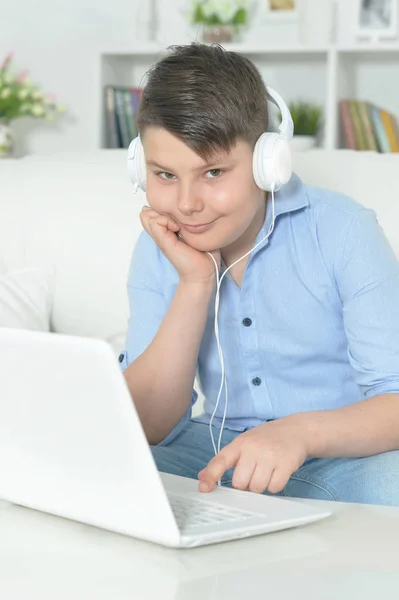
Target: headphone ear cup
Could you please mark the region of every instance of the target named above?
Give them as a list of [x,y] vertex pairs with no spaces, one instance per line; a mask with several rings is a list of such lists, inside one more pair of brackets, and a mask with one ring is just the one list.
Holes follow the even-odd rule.
[[290,180],[292,173],[292,154],[289,142],[283,135],[276,133],[263,133],[256,142],[253,154],[253,174],[256,185],[261,189],[266,191],[277,190],[284,184]]
[[144,152],[140,137],[138,136],[129,144],[127,162],[129,178],[135,187],[144,191],[146,190],[146,169]]

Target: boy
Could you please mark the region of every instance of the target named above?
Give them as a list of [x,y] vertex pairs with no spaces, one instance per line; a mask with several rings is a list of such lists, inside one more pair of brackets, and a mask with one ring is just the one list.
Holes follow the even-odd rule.
[[[212,253],[222,272],[266,237],[272,221],[271,196],[255,186],[252,164],[253,147],[268,125],[266,89],[258,71],[248,59],[215,46],[194,44],[177,48],[152,68],[137,116],[146,162],[148,206],[140,214],[144,230],[135,248],[128,280],[130,311],[126,350],[121,357],[126,379],[159,470],[199,479],[199,491],[210,492],[221,477],[222,484],[254,492],[345,501],[399,505],[399,265],[377,223],[374,213],[342,195],[304,185],[296,175],[275,194],[275,220],[272,235],[230,270],[221,285],[219,328],[230,397],[220,451],[215,458],[208,428],[221,381],[221,368],[214,331],[215,266],[207,252]],[[191,405],[197,399],[193,386],[196,371],[206,400],[204,415],[191,420]],[[211,429],[218,438],[225,406],[223,394]]]

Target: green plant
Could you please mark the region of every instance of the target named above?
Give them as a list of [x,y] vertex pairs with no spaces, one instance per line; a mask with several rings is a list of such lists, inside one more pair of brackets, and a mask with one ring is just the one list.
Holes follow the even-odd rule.
[[28,76],[26,71],[23,71],[17,75],[11,71],[11,64],[13,56],[11,51],[6,57],[0,67],[0,119],[8,122],[23,116],[30,116],[36,118],[42,118],[48,120],[52,120],[56,114],[66,110],[56,102],[53,95],[49,94],[44,94],[37,86],[33,84]]
[[191,21],[196,24],[215,25],[233,25],[238,27],[247,23],[248,13],[248,0],[195,0],[192,2]]
[[294,124],[294,131],[295,135],[302,135],[315,136],[317,133],[321,124],[322,112],[321,108],[317,105],[310,102],[302,101],[289,103],[289,108]]

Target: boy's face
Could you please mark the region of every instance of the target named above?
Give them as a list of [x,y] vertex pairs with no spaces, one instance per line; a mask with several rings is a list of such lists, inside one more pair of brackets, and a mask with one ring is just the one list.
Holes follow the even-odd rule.
[[187,244],[201,251],[208,251],[226,248],[232,245],[239,250],[246,246],[251,247],[263,223],[265,212],[265,193],[255,185],[252,170],[252,148],[245,140],[239,140],[229,153],[221,151],[214,155],[211,160],[205,161],[184,143],[163,128],[148,127],[142,140],[147,166],[147,202],[158,213],[171,215],[181,226],[180,235]]

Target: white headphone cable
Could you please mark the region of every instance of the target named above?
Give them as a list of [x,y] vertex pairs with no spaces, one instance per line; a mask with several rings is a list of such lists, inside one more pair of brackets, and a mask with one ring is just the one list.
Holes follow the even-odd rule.
[[[210,252],[207,253],[213,261],[216,273],[217,288],[215,302],[215,306],[214,327],[222,373],[220,386],[215,407],[210,420],[210,433],[215,456],[220,452],[220,445],[227,412],[228,400],[228,393],[227,380],[225,372],[224,359],[220,342],[218,320],[218,315],[220,300],[220,294],[221,284],[227,272],[252,252],[264,241],[270,236],[274,228],[275,219],[274,184],[271,188],[272,204],[272,221],[267,235],[258,242],[254,247],[228,267],[223,274],[220,279],[218,266],[214,257]],[[223,388],[223,384],[225,388],[225,402],[224,413],[218,441],[218,446],[217,448],[214,440],[212,428],[212,423],[218,407]],[[218,481],[218,486],[221,486],[221,480]]]

